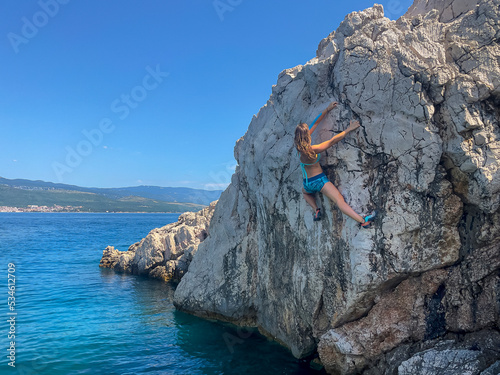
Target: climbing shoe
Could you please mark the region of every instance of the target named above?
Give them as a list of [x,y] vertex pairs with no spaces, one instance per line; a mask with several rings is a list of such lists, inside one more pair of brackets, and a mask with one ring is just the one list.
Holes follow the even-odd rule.
[[314,216],[314,221],[318,221],[321,220],[321,209],[319,208],[318,207]]
[[360,224],[362,228],[369,229],[373,226],[373,223],[377,215],[377,211],[373,211],[371,214],[364,217],[365,222],[362,224]]

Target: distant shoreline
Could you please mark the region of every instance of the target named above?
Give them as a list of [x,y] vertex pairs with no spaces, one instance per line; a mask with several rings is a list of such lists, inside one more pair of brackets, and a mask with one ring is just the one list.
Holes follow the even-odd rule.
[[[181,211],[157,211],[148,207],[141,206],[134,210],[126,210],[134,207],[124,207],[125,210],[121,209],[114,210],[111,206],[108,210],[102,209],[98,206],[93,208],[82,206],[74,206],[68,205],[64,206],[56,204],[52,206],[42,205],[12,206],[0,206],[0,213],[170,213],[174,214],[188,212],[196,212],[208,206],[204,205],[196,205],[194,209],[189,209],[192,204],[187,204],[182,207],[172,207],[175,208],[181,208]],[[160,207],[163,208],[171,208],[169,207]]]

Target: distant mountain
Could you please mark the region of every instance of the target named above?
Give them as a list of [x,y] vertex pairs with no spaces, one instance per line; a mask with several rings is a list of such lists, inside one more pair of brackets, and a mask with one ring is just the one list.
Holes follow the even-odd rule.
[[180,187],[168,187],[146,186],[138,186],[134,187],[115,188],[101,189],[91,189],[91,191],[113,198],[116,198],[130,196],[136,196],[170,202],[180,202],[193,203],[207,205],[216,200],[218,200],[222,191],[220,190],[214,191],[195,189]]
[[130,211],[165,212],[172,212],[191,211],[201,209],[201,205],[205,206],[218,199],[222,191],[212,191],[197,189],[148,186],[144,186],[117,188],[89,188],[57,183],[19,179],[7,179],[0,177],[0,206],[8,206],[25,207],[29,205],[59,205],[82,206],[91,211]]

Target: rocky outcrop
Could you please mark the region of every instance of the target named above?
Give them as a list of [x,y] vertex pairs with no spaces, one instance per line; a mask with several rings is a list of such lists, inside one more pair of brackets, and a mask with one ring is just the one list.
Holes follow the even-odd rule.
[[108,246],[103,252],[100,267],[112,268],[117,271],[135,274],[140,274],[167,281],[179,281],[186,272],[200,243],[208,236],[208,228],[217,202],[213,202],[206,208],[196,213],[188,212],[180,215],[177,222],[153,230],[142,240],[132,245],[125,252],[116,250],[113,246]]
[[500,335],[497,330],[488,329],[473,333],[465,337],[455,334],[449,334],[440,339],[432,339],[413,344],[406,343],[401,345],[396,349],[386,354],[377,364],[363,372],[364,375],[395,374],[402,375],[428,374],[451,375],[461,374],[498,375],[500,367],[500,361],[498,361],[498,350],[500,343]]
[[468,12],[476,6],[479,2],[479,0],[424,0],[422,1],[415,1],[404,16],[407,18],[411,18],[415,16],[426,14],[432,10],[437,10],[439,15],[439,21],[443,22],[447,22],[455,20],[460,16]]
[[[429,271],[419,276],[406,279],[395,288],[378,297],[376,303],[367,316],[329,331],[321,337],[318,349],[326,369],[332,372],[356,373],[361,369],[375,367],[382,357],[391,350],[409,342],[428,343],[424,346],[432,349],[432,363],[443,365],[452,360],[452,353],[456,350],[463,354],[463,350],[475,347],[471,354],[478,366],[500,359],[500,333],[496,331],[486,331],[481,334],[464,334],[468,332],[478,332],[484,329],[500,326],[499,308],[489,305],[498,303],[500,295],[500,281],[499,276],[500,263],[499,248],[497,244],[483,248],[473,255],[467,256],[460,264],[454,267]],[[431,354],[417,353],[411,360],[403,361],[404,357],[390,362],[392,366],[401,365],[406,371],[400,370],[399,374],[441,374],[446,372],[415,369],[416,363],[420,363]],[[448,335],[446,351],[436,349],[437,338]],[[467,362],[459,355],[456,359],[455,367]],[[479,372],[468,372],[463,370],[447,374],[479,374]],[[461,335],[449,335],[452,331]],[[467,345],[463,345],[462,340],[468,341]]]
[[[460,1],[416,1],[405,17],[393,22],[383,16],[382,5],[348,15],[336,31],[320,42],[316,57],[304,65],[282,71],[267,103],[252,120],[246,134],[236,143],[235,154],[238,165],[229,188],[223,193],[214,212],[209,237],[199,247],[197,255],[176,290],[174,302],[178,308],[201,316],[218,318],[259,327],[261,331],[289,347],[294,355],[301,358],[317,351],[328,372],[336,374],[374,374],[487,373],[499,358],[498,335],[500,324],[500,113],[497,106],[500,102],[500,0]],[[320,165],[356,212],[366,213],[376,208],[381,212],[373,230],[364,230],[342,214],[321,194],[316,197],[325,214],[321,222],[313,222],[312,211],[302,197],[300,164],[292,143],[296,124],[310,121],[334,99],[340,105],[321,123],[312,140],[316,144],[343,130],[351,119],[359,119],[363,127],[323,154]],[[451,372],[440,372],[446,358]]]

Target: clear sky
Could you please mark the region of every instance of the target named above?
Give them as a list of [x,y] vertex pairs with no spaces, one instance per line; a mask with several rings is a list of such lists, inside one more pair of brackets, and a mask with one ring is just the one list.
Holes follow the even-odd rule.
[[[34,179],[93,187],[117,187],[143,185],[180,186],[199,188],[226,188],[235,164],[233,153],[234,144],[246,131],[251,119],[267,101],[279,74],[283,70],[306,62],[314,57],[319,42],[338,26],[348,13],[372,6],[373,2],[365,0],[338,1],[330,0],[289,1],[279,0],[25,0],[3,1],[0,7],[0,67],[0,177]],[[386,16],[395,20],[408,9],[413,0],[382,0]]]

